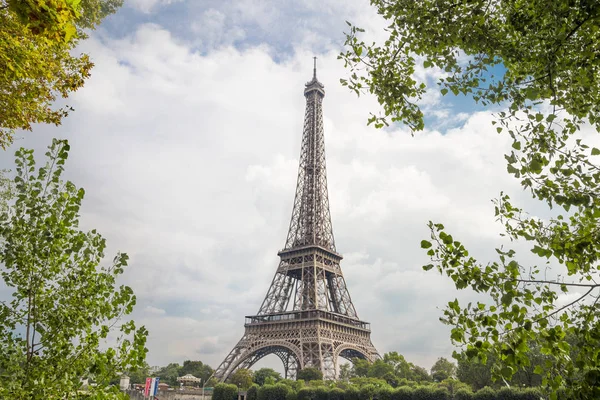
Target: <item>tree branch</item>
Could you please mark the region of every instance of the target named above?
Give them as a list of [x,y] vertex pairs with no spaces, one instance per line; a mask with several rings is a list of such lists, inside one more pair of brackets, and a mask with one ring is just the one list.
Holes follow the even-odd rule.
[[546,284],[561,285],[579,287],[585,287],[593,289],[597,287],[600,287],[600,284],[593,284],[571,283],[563,283],[555,281],[547,280],[536,280],[518,279],[514,279],[512,280],[517,282],[524,283],[539,283]]

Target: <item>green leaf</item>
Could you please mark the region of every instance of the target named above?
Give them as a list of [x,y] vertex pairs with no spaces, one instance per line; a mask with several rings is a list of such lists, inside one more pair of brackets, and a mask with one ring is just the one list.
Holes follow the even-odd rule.
[[421,248],[426,249],[431,247],[432,246],[431,242],[424,240],[422,240],[421,243]]
[[501,369],[501,374],[505,379],[509,379],[512,377],[513,373],[513,371],[512,367],[508,366],[506,366]]
[[511,304],[514,296],[513,292],[507,292],[501,297],[501,301],[503,305],[507,307],[508,306]]

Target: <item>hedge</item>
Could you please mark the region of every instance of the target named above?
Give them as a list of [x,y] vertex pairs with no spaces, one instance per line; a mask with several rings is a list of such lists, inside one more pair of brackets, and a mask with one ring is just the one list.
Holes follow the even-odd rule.
[[[452,397],[447,389],[433,386],[422,386],[414,388],[403,386],[393,389],[389,387],[378,387],[374,385],[366,385],[359,389],[350,385],[346,390],[338,388],[329,389],[325,386],[311,387],[304,387],[296,392],[290,387],[284,384],[279,383],[274,385],[265,385],[261,387],[254,385],[247,391],[247,400],[539,400],[541,396],[540,392],[535,388],[521,389],[508,387],[497,390],[486,387],[474,393],[465,388],[458,389]],[[217,384],[213,393],[213,400],[237,400],[237,386],[224,384]],[[563,400],[564,395],[558,397]]]
[[455,392],[453,399],[456,400],[473,400],[473,392],[467,389],[460,389]]
[[258,398],[258,391],[260,387],[259,385],[255,384],[254,384],[247,390],[246,399],[247,400],[257,400]]
[[237,400],[238,396],[238,390],[239,390],[237,386],[230,384],[220,383],[214,386],[212,400]]
[[287,386],[283,384],[276,384],[274,385],[264,385],[258,389],[258,393],[257,400],[290,400],[290,398],[293,394],[293,391]]

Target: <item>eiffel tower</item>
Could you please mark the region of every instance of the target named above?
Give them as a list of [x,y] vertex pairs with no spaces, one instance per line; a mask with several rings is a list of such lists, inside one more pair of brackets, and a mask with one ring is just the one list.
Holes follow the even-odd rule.
[[316,78],[316,56],[312,80],[305,84],[306,108],[296,191],[291,221],[284,249],[279,252],[280,262],[270,287],[257,315],[246,316],[244,335],[215,371],[215,377],[223,382],[237,369],[250,367],[263,357],[274,354],[281,358],[287,378],[295,378],[298,371],[306,367],[314,367],[321,370],[325,379],[337,379],[340,357],[350,360],[357,358],[373,361],[380,356],[370,340],[370,324],[359,319],[349,293],[340,267],[341,255],[336,252],[329,207],[326,171],[322,103],[325,94],[324,87]]

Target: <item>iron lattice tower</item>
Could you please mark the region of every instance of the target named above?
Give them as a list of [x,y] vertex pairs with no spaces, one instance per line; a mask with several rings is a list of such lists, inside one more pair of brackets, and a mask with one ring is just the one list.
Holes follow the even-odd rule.
[[296,191],[291,220],[285,248],[278,253],[281,260],[266,296],[257,314],[246,318],[244,335],[215,371],[215,377],[224,381],[238,368],[248,368],[266,355],[275,354],[282,360],[286,377],[294,379],[298,370],[307,367],[316,367],[322,371],[325,379],[335,379],[338,375],[338,358],[342,357],[350,360],[356,357],[373,361],[380,357],[371,341],[369,324],[359,319],[349,293],[340,267],[341,255],[336,252],[329,207],[327,184],[322,104],[325,93],[324,86],[316,79],[316,58],[313,77],[305,86],[306,108]]

